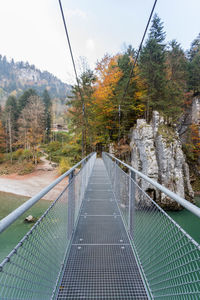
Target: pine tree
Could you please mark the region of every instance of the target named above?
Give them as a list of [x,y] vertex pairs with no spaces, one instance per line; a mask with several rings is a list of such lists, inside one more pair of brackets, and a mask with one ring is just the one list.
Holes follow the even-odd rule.
[[13,130],[17,131],[17,122],[18,116],[17,101],[16,97],[12,96],[9,96],[6,102],[5,107],[5,114],[9,112],[11,113],[11,118],[12,126]]
[[1,120],[0,123],[0,153],[5,152],[6,146],[5,137],[5,133]]
[[200,33],[197,38],[192,42],[191,48],[189,52],[188,74],[188,82],[189,90],[192,90],[194,94],[199,94],[200,92]]
[[31,96],[35,96],[37,95],[36,91],[32,89],[29,89],[23,93],[21,97],[19,97],[18,102],[18,110],[19,114],[20,114],[24,107],[28,104],[29,100],[29,99]]
[[[127,83],[129,79],[133,63],[135,59],[135,50],[130,45],[126,51],[123,55],[119,56],[118,63],[118,68],[122,71],[122,75],[117,84],[115,91],[116,97],[120,106],[120,122],[119,126],[120,126],[119,132],[121,136],[129,131],[135,122],[135,120],[143,114],[143,104],[141,107],[141,101],[138,100],[137,91],[138,93],[137,80],[137,71],[139,67],[135,66],[131,80],[130,80],[128,88],[124,97],[124,92],[127,86]],[[118,139],[121,137],[119,135]]]
[[[72,95],[71,100],[68,104],[70,105],[69,114],[70,112],[70,119],[71,123],[70,126],[76,133],[79,138],[79,144],[81,144],[81,138],[83,145],[82,153],[83,151],[85,156],[85,154],[91,152],[91,148],[93,136],[93,127],[91,124],[91,120],[94,120],[94,116],[92,112],[92,106],[91,108],[92,99],[92,95],[94,91],[93,85],[96,79],[93,72],[89,69],[84,70],[79,79],[79,83],[81,91],[82,97],[81,97],[79,89],[77,85],[74,86],[72,90]],[[83,103],[84,105],[84,114],[83,111]]]
[[51,109],[52,105],[50,96],[49,95],[47,90],[45,89],[43,93],[43,96],[42,97],[45,108],[45,124],[46,134],[47,142],[49,142],[51,130],[52,118],[52,114]]
[[179,116],[182,111],[184,102],[184,94],[186,90],[187,84],[187,61],[184,52],[176,40],[173,40],[169,43],[169,47],[167,53],[167,93],[168,105],[165,109],[165,115],[169,116],[174,122]]
[[166,94],[166,53],[165,49],[166,45],[164,43],[165,37],[165,33],[163,30],[163,24],[157,14],[153,18],[152,24],[147,42],[143,48],[140,57],[140,68],[141,76],[144,82],[146,89],[146,103],[147,119],[149,119],[149,114],[150,110],[155,110],[162,111],[167,107]]
[[10,159],[12,164],[12,154],[15,141],[16,143],[17,136],[17,132],[18,128],[17,123],[18,114],[17,109],[17,101],[15,97],[13,96],[9,96],[6,102],[4,114],[4,120],[6,131],[6,139],[7,151],[11,152],[10,153]]

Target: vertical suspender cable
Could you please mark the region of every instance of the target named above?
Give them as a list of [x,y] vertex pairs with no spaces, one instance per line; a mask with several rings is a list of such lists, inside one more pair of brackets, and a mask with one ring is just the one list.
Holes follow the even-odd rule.
[[[157,5],[157,0],[155,0],[147,23],[142,39],[138,50],[137,53],[136,57],[132,65],[131,71],[125,88],[124,91],[121,101],[121,104],[124,99],[126,95],[130,82],[132,75],[133,77],[133,72],[137,62],[140,52],[142,48],[143,43],[148,29],[152,16],[155,9],[156,3]],[[118,141],[119,143],[120,137],[120,129],[121,117],[120,104],[119,106],[119,126]]]
[[67,40],[69,48],[72,61],[74,71],[77,83],[78,89],[80,96],[82,104],[82,109],[83,121],[82,136],[82,158],[84,157],[84,153],[85,145],[86,134],[84,128],[86,124],[85,119],[85,107],[83,95],[81,90],[79,81],[76,69],[76,67],[73,55],[72,49],[68,32],[67,27],[63,10],[61,0],[59,0],[59,4],[61,12],[63,22],[65,30]]

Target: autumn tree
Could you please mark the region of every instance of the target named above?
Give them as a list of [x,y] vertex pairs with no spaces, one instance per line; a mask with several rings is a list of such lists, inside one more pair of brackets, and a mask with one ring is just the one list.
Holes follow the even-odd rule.
[[99,62],[98,62],[96,67],[97,81],[95,86],[94,97],[94,109],[96,117],[93,121],[93,124],[96,128],[96,143],[108,144],[110,140],[117,140],[118,130],[118,118],[119,104],[118,100],[116,96],[116,87],[118,82],[122,75],[122,71],[120,69],[118,65],[118,61],[119,55],[113,56],[105,55],[103,59]]

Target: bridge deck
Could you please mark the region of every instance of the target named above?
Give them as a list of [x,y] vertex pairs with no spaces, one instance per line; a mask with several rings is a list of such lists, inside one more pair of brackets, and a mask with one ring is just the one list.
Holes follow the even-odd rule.
[[64,271],[57,299],[132,299],[143,300],[148,299],[128,237],[116,203],[105,167],[101,159],[97,159],[88,186],[83,203],[80,216]]

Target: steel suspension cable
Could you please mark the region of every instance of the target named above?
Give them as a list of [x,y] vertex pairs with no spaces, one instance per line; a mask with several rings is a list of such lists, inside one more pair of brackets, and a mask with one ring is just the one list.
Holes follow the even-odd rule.
[[[82,113],[84,122],[85,124],[85,107],[84,98],[81,90],[79,81],[78,77],[75,63],[72,49],[69,36],[68,31],[64,14],[62,5],[61,0],[58,0],[59,2],[60,9],[62,17],[64,27],[68,44],[70,52],[72,62],[74,71],[77,84],[78,89],[80,96],[82,104]],[[82,159],[84,156],[84,135],[84,127],[82,130]]]
[[[155,0],[149,17],[145,30],[143,34],[143,36],[138,49],[136,57],[132,65],[131,71],[125,88],[124,91],[121,101],[121,104],[124,99],[127,93],[131,78],[133,76],[133,72],[140,54],[143,44],[148,28],[154,11],[157,3],[157,0]],[[118,141],[119,143],[120,135],[120,131],[121,113],[121,106],[119,103],[119,126]]]

